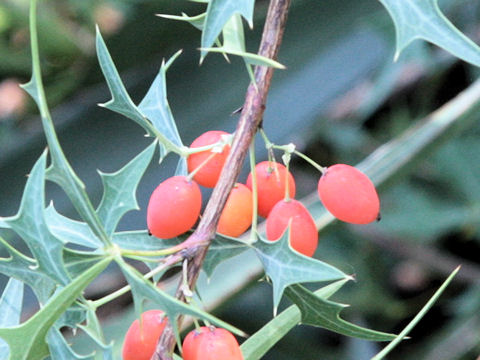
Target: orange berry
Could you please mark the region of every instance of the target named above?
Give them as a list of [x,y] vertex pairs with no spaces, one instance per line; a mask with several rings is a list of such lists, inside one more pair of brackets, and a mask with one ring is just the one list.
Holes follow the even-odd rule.
[[237,341],[235,337],[228,331],[222,328],[208,327],[203,327],[192,331],[185,337],[183,344],[183,360],[242,360],[244,359]]
[[237,237],[244,233],[250,226],[252,222],[253,204],[252,194],[249,188],[243,184],[237,183],[232,190],[220,217],[217,229],[217,232],[224,235],[232,237]]
[[147,225],[150,233],[157,237],[166,239],[178,236],[189,230],[196,222],[200,213],[202,202],[200,189],[198,185],[193,181],[184,176],[174,176],[164,181],[155,189],[150,198],[147,210]]
[[374,185],[366,175],[354,167],[343,164],[337,164],[327,168],[326,172],[322,175],[318,183],[318,192],[320,199],[327,210],[334,216],[340,220],[355,224],[366,224],[374,221],[378,219],[380,214],[380,201]]
[[278,240],[286,230],[291,220],[290,231],[290,243],[292,248],[301,253],[307,256],[313,256],[318,244],[318,231],[311,215],[302,203],[292,199],[288,201],[281,200],[274,206],[266,220],[266,231],[267,239],[273,241]]
[[123,360],[149,360],[155,351],[156,345],[164,328],[168,321],[164,316],[162,311],[158,310],[145,311],[141,316],[142,322],[140,323],[138,319],[134,321],[129,328],[125,336],[122,353]]
[[[225,162],[230,150],[230,145],[225,145],[221,153],[215,153],[210,150],[200,152],[189,155],[187,162],[189,172],[192,172],[209,158],[212,154],[216,154],[205,164],[196,173],[193,178],[201,185],[205,187],[211,188],[215,187]],[[201,147],[213,144],[221,140],[222,135],[228,135],[228,133],[221,131],[209,131],[204,133],[193,141],[190,147],[191,148]]]
[[[289,192],[289,196],[293,199],[295,196],[296,189],[294,178],[289,171],[287,176],[287,170],[285,166],[275,162],[266,161],[258,163],[255,167],[257,185],[258,211],[260,216],[267,217],[269,213],[276,203],[285,198],[286,184],[287,178],[288,176]],[[252,191],[252,175],[250,174],[247,179],[247,185]],[[277,171],[274,170],[276,166]]]

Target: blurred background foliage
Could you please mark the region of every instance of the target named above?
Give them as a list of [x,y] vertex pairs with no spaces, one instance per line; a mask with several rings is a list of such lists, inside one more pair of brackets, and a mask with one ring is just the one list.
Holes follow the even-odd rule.
[[[411,339],[400,345],[388,359],[473,359],[480,355],[480,125],[477,118],[464,132],[447,134],[443,145],[433,149],[408,172],[401,172],[381,187],[382,222],[362,227],[334,223],[321,231],[317,257],[357,276],[357,282],[347,285],[335,298],[352,306],[343,313],[350,320],[385,332],[399,332],[418,311],[457,264],[464,266],[437,304],[411,334]],[[394,27],[387,13],[377,0],[294,0],[279,58],[288,70],[275,72],[264,121],[266,131],[275,143],[292,143],[324,166],[339,162],[356,164],[382,144],[398,136],[467,87],[479,76],[479,69],[456,60],[439,49],[417,40],[393,63]],[[186,1],[132,0],[50,0],[40,2],[39,31],[46,89],[62,146],[95,202],[100,200],[102,188],[96,169],[107,172],[116,170],[147,145],[141,130],[128,120],[95,105],[108,100],[108,92],[95,57],[94,38],[96,23],[102,31],[114,60],[134,100],[141,99],[163,60],[182,47],[185,51],[168,72],[169,101],[185,144],[207,129],[234,130],[237,117],[229,114],[242,105],[248,77],[240,60],[233,58],[230,65],[220,55],[210,54],[199,68],[199,33],[189,25],[153,16],[158,13],[195,15],[202,11],[204,5]],[[27,0],[5,0],[0,3],[0,150],[0,206],[3,216],[16,213],[27,173],[45,146],[35,106],[17,86],[30,78]],[[258,264],[247,252],[231,262],[208,282],[203,278],[199,290],[207,307],[216,307],[215,314],[252,334],[272,317],[271,287],[259,282]],[[264,359],[369,359],[382,345],[334,335],[325,331],[302,326],[293,329]],[[172,155],[160,166],[151,166],[137,192],[141,211],[129,214],[121,223],[122,229],[144,229],[147,199],[157,184],[174,172],[175,160]],[[477,43],[480,37],[479,2],[444,0],[439,3],[451,21]],[[133,316],[130,297],[124,296],[102,312],[108,336],[120,343]],[[291,166],[297,180],[298,199],[315,192],[319,174],[298,158]],[[89,288],[90,296],[99,297],[121,286],[123,279],[113,268]],[[247,49],[255,53],[268,1],[257,1],[255,29],[247,32]],[[60,212],[72,217],[77,216],[60,190],[51,184],[47,194]],[[35,303],[32,295],[26,297],[26,306],[34,311]],[[258,160],[267,157],[259,141]],[[12,235],[5,231],[0,235],[11,240]],[[85,349],[80,339],[77,346]]]

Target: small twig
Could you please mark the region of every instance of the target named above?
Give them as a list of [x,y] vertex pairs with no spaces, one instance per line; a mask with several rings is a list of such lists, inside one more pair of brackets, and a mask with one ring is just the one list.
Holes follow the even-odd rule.
[[[218,221],[223,208],[238,176],[244,161],[250,144],[262,119],[265,108],[265,104],[273,73],[273,67],[257,66],[255,70],[255,84],[250,84],[247,90],[246,96],[229,155],[223,169],[218,183],[213,192],[204,212],[203,216],[195,232],[186,240],[191,258],[188,264],[187,275],[187,282],[190,289],[194,288],[210,243],[214,237]],[[276,59],[283,35],[289,7],[291,0],[271,0],[266,18],[265,25],[258,54],[271,59]],[[173,360],[172,354],[175,344],[175,337],[171,326],[166,326],[151,360]],[[184,295],[181,290],[181,284],[176,295],[179,299],[184,300]],[[178,321],[182,321],[181,316]]]

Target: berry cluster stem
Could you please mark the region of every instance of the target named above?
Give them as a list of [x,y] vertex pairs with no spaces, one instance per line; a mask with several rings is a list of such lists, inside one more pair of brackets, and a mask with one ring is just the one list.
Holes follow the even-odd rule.
[[[194,288],[209,246],[214,236],[221,212],[235,183],[244,161],[249,147],[262,120],[268,93],[274,69],[271,67],[257,66],[255,70],[255,84],[251,83],[247,90],[246,96],[229,155],[217,184],[206,207],[204,214],[196,230],[186,241],[189,246],[191,257],[188,263],[187,276],[187,282],[190,289]],[[266,19],[258,54],[271,59],[276,59],[283,36],[287,15],[291,0],[271,0]],[[164,330],[151,360],[173,360],[172,354],[175,344],[175,336],[172,327],[168,325]],[[185,300],[180,285],[176,295],[180,300]],[[177,321],[182,322],[181,317]]]

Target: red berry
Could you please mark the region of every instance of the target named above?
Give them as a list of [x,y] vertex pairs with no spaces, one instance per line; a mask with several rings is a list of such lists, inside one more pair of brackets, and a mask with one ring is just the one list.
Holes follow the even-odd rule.
[[183,344],[183,360],[243,360],[243,356],[237,341],[233,335],[228,331],[222,328],[206,327],[202,327],[192,331],[185,337]]
[[220,217],[217,229],[217,232],[226,236],[237,237],[244,233],[250,226],[252,222],[253,204],[252,194],[249,188],[243,184],[237,183],[232,190]]
[[[258,212],[260,216],[267,217],[269,213],[276,203],[285,198],[286,184],[286,179],[288,176],[289,192],[289,197],[294,198],[296,190],[294,178],[289,171],[287,176],[287,170],[285,166],[276,162],[264,161],[256,165],[255,169],[257,184]],[[250,174],[247,179],[247,185],[252,191],[252,175]],[[275,172],[275,166],[277,170]]]
[[273,241],[278,240],[286,230],[291,219],[290,234],[290,243],[292,248],[301,253],[307,256],[313,256],[318,244],[318,231],[311,215],[304,205],[296,200],[292,199],[287,201],[283,200],[279,201],[273,208],[267,218],[266,223],[266,231],[267,239]]
[[[204,187],[213,188],[216,184],[230,150],[230,145],[225,145],[221,153],[215,153],[210,150],[200,152],[189,155],[187,162],[189,172],[193,171],[203,163],[214,153],[215,155],[205,164],[201,168],[194,176],[194,180]],[[219,142],[221,139],[222,135],[230,135],[223,131],[208,131],[203,134],[194,140],[189,148],[195,148],[210,145]]]
[[170,238],[175,237],[189,230],[196,222],[200,213],[202,201],[200,187],[193,181],[184,176],[174,176],[164,181],[155,189],[150,198],[147,210],[147,225],[150,233],[159,238]]
[[326,209],[334,216],[340,220],[351,223],[358,224],[366,224],[374,221],[379,218],[380,210],[380,201],[374,185],[366,175],[357,169],[351,166],[343,164],[337,164],[327,168],[326,172],[321,177],[318,184],[318,193],[321,200]]
[[129,328],[125,336],[122,353],[123,357],[123,360],[150,360],[150,359],[154,352],[159,338],[164,328],[168,321],[164,316],[162,311],[158,310],[145,311],[141,316],[142,322],[140,323],[138,319],[133,322]]

